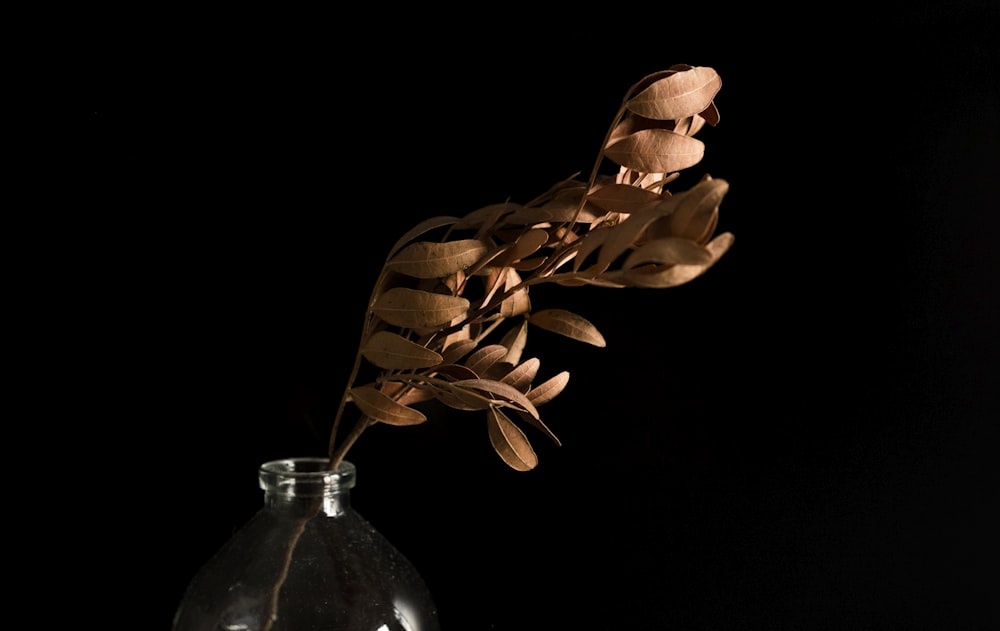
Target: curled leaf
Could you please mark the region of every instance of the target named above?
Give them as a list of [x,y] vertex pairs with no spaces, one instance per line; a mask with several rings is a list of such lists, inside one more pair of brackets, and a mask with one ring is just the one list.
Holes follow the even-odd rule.
[[707,226],[714,226],[717,210],[729,189],[728,181],[707,177],[687,191],[677,205],[676,209],[671,215],[669,221],[669,227],[671,235],[687,238],[693,240],[700,240],[705,234]]
[[636,287],[659,288],[675,287],[686,283],[700,276],[719,260],[724,253],[731,247],[734,238],[732,234],[727,232],[719,235],[710,241],[705,247],[711,255],[711,259],[708,263],[696,265],[673,265],[662,268],[634,268],[621,271],[620,276],[629,284]]
[[363,356],[376,366],[387,369],[400,369],[404,370],[431,367],[440,364],[443,360],[440,354],[390,331],[380,331],[375,333],[366,341],[361,350]]
[[606,347],[606,342],[602,335],[594,325],[583,317],[563,309],[553,308],[530,314],[528,321],[537,327],[598,347]]
[[628,255],[622,265],[622,269],[628,269],[643,265],[672,265],[676,264],[689,265],[705,265],[711,263],[712,255],[708,250],[691,240],[674,237],[665,237],[644,244]]
[[380,422],[398,426],[416,425],[426,421],[426,416],[417,410],[401,404],[371,385],[365,385],[350,389],[351,399],[365,415]]
[[527,471],[537,467],[538,458],[525,435],[501,410],[491,407],[487,412],[488,435],[493,448],[508,466],[518,471]]

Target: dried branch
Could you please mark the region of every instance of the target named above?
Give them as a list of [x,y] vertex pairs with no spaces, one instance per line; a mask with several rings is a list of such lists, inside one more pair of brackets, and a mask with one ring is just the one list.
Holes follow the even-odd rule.
[[[645,77],[630,88],[606,135],[588,180],[566,179],[525,205],[511,202],[486,206],[461,217],[434,217],[418,223],[392,246],[370,299],[355,364],[337,410],[329,442],[330,468],[335,469],[363,432],[374,423],[417,425],[427,418],[416,406],[433,399],[455,409],[486,414],[489,440],[500,458],[514,470],[525,471],[537,466],[537,456],[517,421],[533,426],[559,445],[559,440],[542,421],[537,408],[565,390],[570,372],[561,372],[535,386],[541,362],[524,354],[529,329],[539,329],[602,348],[606,341],[596,326],[581,315],[559,308],[533,311],[528,291],[538,285],[664,288],[688,283],[712,267],[734,242],[732,233],[715,234],[720,205],[729,183],[706,175],[689,190],[673,193],[666,186],[704,157],[704,144],[693,136],[706,125],[716,126],[720,117],[714,99],[721,87],[721,78],[712,68],[678,65]],[[344,437],[339,437],[341,420],[349,403],[361,412],[357,422]],[[362,365],[376,368],[377,376],[368,383],[357,383]],[[619,166],[614,177],[600,174],[607,160]]]

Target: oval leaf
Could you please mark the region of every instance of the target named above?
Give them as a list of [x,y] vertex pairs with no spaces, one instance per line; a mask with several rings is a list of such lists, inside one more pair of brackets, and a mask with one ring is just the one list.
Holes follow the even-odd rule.
[[645,129],[630,135],[607,147],[604,154],[617,164],[643,173],[664,173],[682,170],[698,163],[704,155],[704,145],[700,140],[668,130],[660,129]]
[[524,433],[499,409],[491,408],[487,411],[488,419],[488,432],[491,444],[497,453],[507,465],[518,471],[528,471],[537,466],[538,460],[536,455]]
[[485,375],[492,366],[503,359],[507,355],[508,349],[504,346],[500,344],[492,344],[480,348],[470,355],[463,364],[479,376]]
[[537,358],[531,358],[518,365],[500,379],[500,381],[514,387],[523,393],[528,393],[532,382],[535,377],[540,366],[540,360]]
[[361,350],[363,356],[373,364],[381,368],[406,370],[411,369],[431,367],[443,362],[442,356],[436,352],[389,331],[379,331],[372,335],[366,342]]
[[563,309],[554,308],[541,311],[530,315],[529,322],[537,327],[598,347],[606,347],[606,342],[602,335],[593,324],[581,316]]
[[429,218],[419,223],[402,236],[397,241],[391,249],[389,253],[390,259],[401,248],[414,239],[423,234],[432,230],[457,223],[460,220],[456,217],[446,216],[438,216]]
[[402,287],[396,287],[388,290],[378,297],[371,311],[390,324],[408,328],[416,328],[435,327],[450,323],[454,319],[467,313],[470,303],[466,298],[434,293]]
[[570,375],[569,371],[563,371],[536,387],[529,390],[526,396],[536,407],[550,401],[563,391],[568,383]]
[[405,247],[386,263],[387,268],[406,275],[422,279],[443,277],[466,269],[476,263],[487,251],[487,244],[475,239],[462,239],[457,241],[434,242],[422,241],[413,243]]
[[414,409],[401,404],[370,385],[350,389],[350,393],[353,401],[364,414],[378,421],[392,425],[401,426],[416,425],[426,421],[426,415]]
[[634,97],[627,101],[626,106],[629,110],[643,117],[661,120],[674,120],[695,115],[707,109],[721,88],[721,78],[712,67],[691,67],[689,69],[671,74],[652,83]]

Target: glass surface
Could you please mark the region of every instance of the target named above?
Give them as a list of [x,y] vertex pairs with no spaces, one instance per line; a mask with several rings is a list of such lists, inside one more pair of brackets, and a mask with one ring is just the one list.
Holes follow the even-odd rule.
[[437,611],[427,587],[411,563],[350,506],[350,491],[355,482],[355,467],[345,462],[336,472],[328,471],[326,459],[304,458],[265,462],[259,469],[259,481],[264,493],[264,506],[207,562],[190,583],[174,617],[173,631],[439,631]]

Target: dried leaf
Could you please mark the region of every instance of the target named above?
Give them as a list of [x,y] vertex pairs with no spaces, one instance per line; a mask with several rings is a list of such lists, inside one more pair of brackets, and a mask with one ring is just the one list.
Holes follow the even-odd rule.
[[391,398],[371,385],[367,385],[350,389],[350,394],[353,401],[364,414],[378,421],[392,425],[401,426],[416,425],[426,421],[426,416],[419,411],[401,404]]
[[382,385],[382,392],[400,404],[407,406],[433,399],[434,395],[433,391],[420,387],[398,382],[387,382]]
[[721,88],[721,78],[712,67],[692,67],[688,70],[673,73],[657,80],[626,102],[626,107],[631,111],[644,117],[661,120],[675,120],[701,113],[708,107]]
[[547,243],[549,239],[549,235],[546,230],[539,228],[535,228],[526,231],[521,235],[510,249],[506,251],[504,258],[504,264],[509,264],[520,260],[534,253]]
[[531,358],[518,365],[500,379],[501,382],[512,386],[523,393],[528,393],[532,382],[535,377],[540,366],[540,360],[536,358]]
[[366,341],[361,350],[364,357],[377,367],[393,370],[397,369],[405,370],[430,367],[440,364],[443,360],[442,356],[436,352],[389,331],[380,331],[375,333]]
[[509,351],[503,360],[514,364],[519,363],[523,350],[526,345],[527,339],[528,325],[527,321],[522,320],[519,324],[508,331],[500,341]]
[[487,413],[489,438],[494,449],[507,465],[518,471],[528,471],[537,466],[538,458],[525,435],[500,409],[490,408]]
[[386,267],[397,272],[418,278],[441,278],[466,269],[476,263],[487,251],[487,244],[475,239],[463,239],[454,241],[436,242],[420,241],[408,245],[386,263]]
[[648,129],[636,132],[607,147],[604,154],[617,164],[645,173],[665,173],[682,170],[698,163],[704,155],[704,145],[700,140],[668,130],[658,129]]
[[475,228],[500,223],[500,219],[521,208],[520,204],[506,202],[504,203],[487,205],[472,212],[465,215],[458,223],[455,227],[462,228]]
[[606,271],[615,260],[635,245],[651,223],[672,211],[670,203],[671,197],[665,202],[631,215],[617,225],[608,228],[608,235],[598,254],[595,270]]
[[729,189],[727,180],[707,178],[703,180],[690,189],[678,203],[676,209],[670,216],[669,227],[672,235],[698,241],[704,236],[706,226],[714,224],[716,212]]
[[[444,348],[442,355],[442,363],[452,364],[457,362],[463,357],[477,347],[477,342],[469,337],[465,337],[449,343]],[[467,329],[462,329],[466,336],[468,335]]]
[[587,257],[592,253],[598,250],[606,241],[609,235],[610,228],[606,228],[602,226],[600,229],[592,230],[586,233],[580,240],[573,266],[574,271],[579,271],[587,261]]
[[[503,300],[500,305],[499,310],[500,315],[505,318],[511,318],[529,312],[531,305],[527,287],[522,287]],[[521,282],[521,277],[515,269],[506,267],[505,272],[506,279],[504,285],[504,291],[508,291],[512,288],[518,286]]]
[[418,224],[402,236],[394,245],[390,250],[388,258],[390,258],[401,248],[414,239],[432,230],[454,224],[460,220],[458,218],[449,216],[439,216],[430,218],[423,221]]
[[657,120],[643,117],[630,112],[619,121],[612,131],[607,140],[607,147],[620,140],[641,130],[654,129],[663,129],[691,135],[678,128],[678,123],[674,121]]
[[536,408],[552,400],[562,392],[568,383],[570,375],[569,371],[563,371],[527,392],[526,396],[536,407]]
[[510,406],[528,413],[535,418],[539,417],[536,408],[525,395],[511,385],[490,379],[470,379],[455,381],[452,385],[459,388],[478,391],[490,396],[495,403]]
[[500,344],[492,344],[483,347],[474,352],[464,363],[465,366],[474,372],[478,376],[483,376],[496,363],[503,360],[509,350],[504,346]]
[[396,287],[388,290],[377,298],[372,308],[372,312],[391,325],[410,328],[436,327],[451,323],[453,319],[466,314],[469,308],[469,301],[463,297],[446,295],[401,287]]
[[606,347],[606,341],[594,325],[583,317],[563,309],[553,308],[531,314],[527,321],[538,327],[597,347]]
[[610,184],[601,187],[591,193],[588,197],[590,201],[603,210],[610,212],[626,213],[630,214],[637,212],[651,205],[655,205],[664,199],[661,195],[628,184]]
[[618,275],[631,285],[636,287],[659,288],[675,287],[686,283],[700,276],[719,260],[724,253],[730,248],[733,242],[733,235],[729,232],[718,235],[704,247],[711,253],[712,258],[709,263],[700,265],[674,265],[661,269],[655,269],[635,268],[621,271]]
[[648,264],[659,265],[703,265],[710,264],[712,260],[712,254],[705,248],[692,240],[674,237],[665,237],[644,244],[629,254],[622,265],[622,269],[628,269]]
[[561,446],[561,442],[558,438],[540,418],[533,418],[522,412],[518,411],[518,416],[527,423],[537,428],[551,439],[557,446]]

